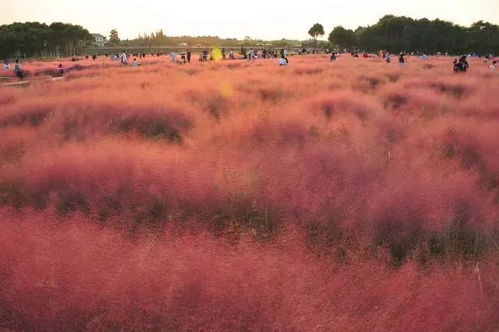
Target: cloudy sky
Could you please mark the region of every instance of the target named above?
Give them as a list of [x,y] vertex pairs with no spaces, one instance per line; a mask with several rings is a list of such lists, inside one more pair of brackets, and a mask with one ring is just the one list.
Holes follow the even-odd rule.
[[306,39],[308,30],[313,23],[318,22],[323,25],[327,33],[337,24],[351,29],[361,25],[373,24],[384,14],[404,15],[416,18],[438,18],[452,21],[462,25],[468,25],[480,19],[499,24],[499,0],[359,0],[347,1],[317,0],[313,1],[251,0],[220,0],[216,1],[198,0],[185,1],[163,0],[0,0],[0,25],[19,21],[37,21],[49,23],[56,21],[79,24],[94,32],[108,35],[111,28],[117,28],[121,38],[134,38],[141,32],[151,32],[162,28],[167,35],[214,35],[241,38],[248,35],[254,38],[271,39],[289,38],[296,39]]

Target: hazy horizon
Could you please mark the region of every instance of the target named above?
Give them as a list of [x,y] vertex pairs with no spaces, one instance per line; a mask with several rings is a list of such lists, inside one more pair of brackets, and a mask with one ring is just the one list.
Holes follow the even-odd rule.
[[217,2],[193,1],[186,3],[167,3],[157,0],[142,2],[123,0],[117,2],[90,0],[83,1],[49,0],[42,2],[38,0],[21,0],[12,5],[5,0],[0,0],[2,10],[0,14],[0,25],[16,22],[37,21],[49,24],[57,21],[82,25],[92,33],[98,33],[108,36],[111,29],[117,28],[121,39],[135,38],[140,33],[148,33],[162,29],[165,34],[174,36],[189,35],[193,36],[208,35],[241,39],[247,36],[257,39],[309,39],[307,31],[316,22],[323,24],[327,36],[334,26],[340,25],[354,29],[359,25],[364,26],[376,23],[379,18],[387,14],[408,16],[417,19],[425,17],[429,19],[437,18],[466,26],[478,20],[499,24],[499,0],[478,0],[473,2],[464,0],[450,1],[446,0],[437,2],[430,0],[408,3],[392,0],[381,0],[374,3],[368,0],[360,0],[353,4],[347,2],[332,4],[325,0],[319,0],[312,6],[287,2],[283,3],[258,0],[251,2],[236,2],[221,0]]

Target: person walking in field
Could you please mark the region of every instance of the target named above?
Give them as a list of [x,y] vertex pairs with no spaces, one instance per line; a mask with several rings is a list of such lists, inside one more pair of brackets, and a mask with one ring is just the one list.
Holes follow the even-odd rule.
[[170,59],[171,63],[175,63],[176,59],[176,55],[175,51],[172,50],[170,54]]
[[189,48],[187,51],[186,57],[187,55],[187,62],[190,63],[191,61],[191,51]]
[[123,51],[120,57],[121,61],[121,64],[125,66],[128,65],[128,59],[127,55],[125,51]]
[[489,66],[490,70],[494,71],[496,68],[496,61],[493,61],[491,65]]
[[16,59],[16,63],[14,69],[15,74],[18,78],[23,79],[24,79],[24,72],[18,59]]
[[399,65],[404,65],[405,63],[405,58],[403,53],[400,53],[399,60],[398,59]]
[[336,61],[336,54],[333,50],[333,52],[331,52],[330,61],[332,62]]
[[59,64],[58,67],[58,73],[59,77],[62,77],[64,74],[64,68],[62,64]]
[[6,57],[3,61],[3,69],[6,70],[10,70],[10,68],[9,59],[7,58]]

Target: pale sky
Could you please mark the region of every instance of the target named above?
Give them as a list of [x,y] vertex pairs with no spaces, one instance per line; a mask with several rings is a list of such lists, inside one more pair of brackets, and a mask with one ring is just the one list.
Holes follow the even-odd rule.
[[215,1],[199,0],[181,1],[175,0],[0,0],[0,25],[15,22],[38,21],[50,24],[55,21],[78,24],[83,26],[93,33],[100,33],[108,37],[111,28],[117,28],[122,39],[136,37],[139,32],[151,32],[162,28],[167,35],[217,35],[221,37],[229,37],[242,38],[247,35],[253,38],[268,39],[309,39],[307,31],[316,22],[323,24],[327,36],[334,26],[341,25],[347,28],[355,28],[359,25],[368,25],[376,23],[379,18],[386,14],[402,15],[418,18],[426,17],[430,19],[439,18],[467,26],[480,19],[499,25],[499,0],[358,0],[348,1],[318,0],[312,1],[280,0],[219,0]]

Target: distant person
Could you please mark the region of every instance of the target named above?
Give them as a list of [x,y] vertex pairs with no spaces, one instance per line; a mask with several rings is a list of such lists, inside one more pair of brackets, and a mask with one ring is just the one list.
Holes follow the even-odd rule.
[[23,79],[24,77],[24,72],[18,59],[16,59],[15,64],[14,70],[15,74],[18,78]]
[[95,61],[97,59],[97,55],[93,54],[92,57],[93,60]]
[[234,58],[234,51],[235,50],[231,49],[229,51],[229,57],[232,61]]
[[400,53],[400,55],[398,61],[399,65],[404,65],[405,63],[405,57],[403,53]]
[[121,64],[124,65],[128,65],[128,58],[126,53],[124,52],[126,51],[123,51],[120,57],[121,61]]
[[336,54],[333,50],[333,52],[331,52],[330,61],[332,62],[336,61]]
[[170,54],[170,59],[171,63],[175,63],[176,59],[176,55],[175,51],[171,51]]
[[390,63],[391,62],[391,58],[389,54],[387,54],[385,58],[386,63]]
[[279,59],[278,62],[280,66],[287,66],[289,62],[288,61],[284,56],[283,54]]
[[189,49],[188,48],[186,56],[187,58],[187,62],[190,63],[191,61],[191,50]]
[[138,63],[136,58],[134,58],[131,64],[132,67],[138,67],[139,65],[139,63]]
[[454,72],[466,72],[469,67],[469,64],[468,64],[466,55],[462,55],[458,60],[456,58],[453,62],[454,66],[453,65]]
[[490,70],[493,70],[493,72],[496,68],[496,61],[493,61],[491,65],[489,66]]
[[64,68],[62,64],[59,64],[58,67],[58,74],[61,78],[64,74]]
[[3,69],[6,70],[10,70],[10,66],[9,62],[10,62],[8,58],[5,58],[3,61]]

